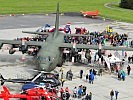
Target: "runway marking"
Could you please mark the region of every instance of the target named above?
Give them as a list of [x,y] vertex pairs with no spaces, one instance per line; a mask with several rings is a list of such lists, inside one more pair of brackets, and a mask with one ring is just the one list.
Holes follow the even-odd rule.
[[30,25],[20,24],[21,27],[29,26]]
[[77,24],[85,23],[86,22],[73,22]]

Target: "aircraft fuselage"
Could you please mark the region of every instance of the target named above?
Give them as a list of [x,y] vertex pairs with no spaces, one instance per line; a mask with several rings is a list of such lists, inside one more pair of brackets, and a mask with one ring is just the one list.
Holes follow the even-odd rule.
[[45,45],[42,46],[38,53],[36,58],[37,62],[37,66],[39,69],[40,70],[46,71],[48,72],[53,70],[58,64],[62,63],[62,52],[60,52],[60,44],[64,42],[64,35],[63,33],[59,33],[57,37],[55,38],[53,38],[53,34],[49,33],[49,35],[46,40]]

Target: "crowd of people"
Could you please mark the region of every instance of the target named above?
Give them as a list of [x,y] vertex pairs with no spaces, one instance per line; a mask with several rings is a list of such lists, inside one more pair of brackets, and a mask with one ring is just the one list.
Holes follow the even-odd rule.
[[[71,43],[76,42],[78,44],[91,44],[89,45],[93,44],[98,45],[100,42],[102,45],[106,45],[106,42],[108,42],[111,44],[109,45],[116,46],[121,46],[125,45],[126,46],[130,45],[130,42],[128,41],[127,40],[128,37],[127,34],[119,34],[116,32],[110,32],[106,31],[100,32],[90,32],[90,34],[88,30],[88,33],[86,29],[81,27],[82,28],[76,28],[75,34],[82,34],[80,35],[85,34],[89,36],[81,36],[77,37],[73,36],[64,36],[64,42],[67,43]],[[80,30],[84,30],[83,32]]]
[[46,40],[47,36],[39,35],[38,35],[34,37],[29,37],[17,38],[14,40],[20,40],[23,41],[21,40],[30,41],[42,41],[42,42]]
[[70,97],[76,99],[88,100],[92,100],[92,93],[91,91],[89,95],[87,92],[87,87],[82,85],[78,86],[79,87],[75,86],[72,91],[70,91],[68,87],[65,88],[61,87],[59,91],[59,95],[61,99],[62,100],[69,100]]
[[119,91],[117,90],[114,91],[113,88],[110,92],[110,94],[111,100],[114,100],[113,98],[114,98],[115,95],[115,99],[116,100],[118,99],[118,97]]
[[[76,87],[78,86],[73,87],[75,88],[70,91],[69,89],[69,98],[73,98],[78,99],[82,98],[82,100],[93,100],[92,97],[92,92],[89,93],[87,89],[87,86],[83,85],[79,85],[81,86]],[[84,80],[85,78],[86,82],[86,83],[95,84],[94,81],[96,78],[97,80],[96,75],[97,75],[101,76],[103,72],[102,68],[99,75],[99,73],[96,69],[92,68],[90,68],[89,71],[90,72],[85,75],[86,71],[85,72],[82,68],[79,72],[79,79]],[[115,71],[112,73],[117,73],[115,74],[117,78],[117,74],[118,76],[118,80],[122,80],[125,81],[126,76],[127,75],[125,74],[130,75],[131,71],[131,68],[129,64],[127,67],[127,72],[124,71],[126,70],[120,69],[118,67],[116,64],[115,66],[117,66],[117,67],[115,67]],[[110,93],[111,100],[114,100],[114,98],[117,100],[118,98],[119,91],[117,90],[114,91],[113,89]],[[73,77],[74,75],[71,69],[67,71],[66,75],[66,77],[67,75],[66,80],[68,80],[72,81],[73,79],[74,78],[70,76],[70,79],[68,78],[70,73],[71,73]],[[65,100],[69,100],[67,99],[62,99]],[[68,98],[66,97],[65,97],[63,98]],[[63,85],[62,88],[64,87]]]
[[[80,35],[85,34],[89,36],[64,36],[64,42],[67,43],[72,43],[76,42],[78,44],[93,44],[98,45],[100,42],[102,45],[106,45],[106,42],[108,42],[111,44],[109,45],[117,46],[121,46],[125,45],[127,46],[131,45],[131,42],[127,41],[128,35],[124,33],[125,34],[118,34],[117,32],[113,32],[113,30],[114,29],[110,28],[110,26],[108,26],[105,31],[101,32],[96,32],[98,31],[92,32],[88,32],[90,31],[83,27],[76,27],[75,30],[75,34],[82,34]],[[47,37],[47,36],[42,35],[38,35],[38,36],[30,38],[28,37],[23,37],[28,41],[45,41]],[[71,23],[67,23],[62,30],[63,30],[65,34],[74,34],[71,31]],[[48,30],[46,29],[50,27],[50,25],[46,24],[43,28],[39,28],[37,31],[41,29],[42,30]],[[22,40],[22,38],[18,38],[15,40]],[[111,29],[112,31],[110,31]],[[41,32],[40,30],[39,32]]]
[[[109,44],[113,46],[121,46],[126,45],[127,47],[130,43],[127,41],[127,37],[129,37],[125,34],[121,34],[115,33],[109,31],[105,31],[101,33],[102,32],[93,32],[89,33],[89,31],[87,32],[88,31],[84,28],[74,28],[76,29],[75,34],[88,34],[91,36],[80,36],[78,37],[64,36],[64,42],[67,43],[72,43],[76,42],[78,44],[93,44],[98,45],[101,43],[102,45],[106,45],[107,41],[108,41]],[[91,91],[88,95],[87,92],[87,87],[83,85],[78,86],[75,86],[72,93],[70,92],[69,87],[67,87],[64,89],[63,89],[65,81],[62,75],[61,82],[62,84],[60,90],[59,89],[57,93],[60,93],[60,98],[63,100],[68,100],[71,98],[69,97],[78,98],[83,98],[83,100],[92,100],[92,93]],[[94,84],[94,80],[95,80],[97,74],[99,73],[100,76],[102,76],[102,74],[103,70],[101,69],[97,72],[95,69],[91,69],[88,71],[90,72],[85,75],[86,82],[91,83],[89,84]],[[73,52],[72,49],[66,49],[71,52],[69,53],[65,53],[63,57],[67,60],[70,61],[72,60],[72,56],[75,56],[75,61],[81,61],[81,55],[77,53],[82,51],[82,49],[78,49],[77,48],[77,52]],[[117,68],[119,67],[115,67],[115,70],[118,76],[118,80],[122,80],[125,81],[126,74],[124,70],[120,69]],[[39,35],[39,36],[31,38],[27,37],[24,38],[25,40],[30,41],[42,41],[42,42],[46,40],[46,37]],[[66,79],[72,81],[73,79],[73,75],[72,70],[68,70],[66,74]],[[119,91],[115,91],[111,90],[110,95],[111,96],[111,100],[113,100],[113,96],[115,95],[116,99],[117,100]],[[88,56],[88,62],[91,63],[91,52],[90,50],[86,50],[86,59]],[[66,25],[65,28],[67,29],[65,30],[66,34],[71,34],[71,30],[69,26]],[[82,70],[80,70],[79,74],[79,78],[82,79],[83,77],[84,71]],[[129,56],[128,59],[128,63],[133,63],[133,56]],[[127,75],[130,75],[131,69],[131,68],[128,64],[127,70]],[[103,64],[104,60],[102,56],[100,57]],[[22,38],[18,38],[15,40],[22,40]],[[107,64],[104,65],[107,66]],[[63,71],[62,74],[63,76]],[[95,62],[95,59],[94,60]]]

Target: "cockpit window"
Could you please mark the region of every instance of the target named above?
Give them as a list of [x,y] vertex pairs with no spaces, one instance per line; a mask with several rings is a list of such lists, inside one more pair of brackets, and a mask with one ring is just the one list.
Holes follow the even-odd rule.
[[37,59],[40,61],[44,62],[48,62],[49,61],[50,62],[52,60],[50,56],[46,57],[42,57],[40,55]]
[[51,57],[49,56],[48,55],[48,60],[51,61]]

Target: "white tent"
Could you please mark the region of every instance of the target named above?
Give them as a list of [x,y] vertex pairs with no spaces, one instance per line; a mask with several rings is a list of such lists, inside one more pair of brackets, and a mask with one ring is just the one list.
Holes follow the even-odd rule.
[[113,54],[111,57],[103,56],[103,57],[107,64],[108,63],[119,63],[123,61],[117,57],[116,58]]
[[109,58],[110,63],[119,63],[123,61],[117,57],[116,57],[113,55],[110,57]]
[[104,59],[109,69],[110,69],[110,64],[113,63],[118,63],[122,62],[122,60],[118,58],[113,55],[111,57],[103,56]]

